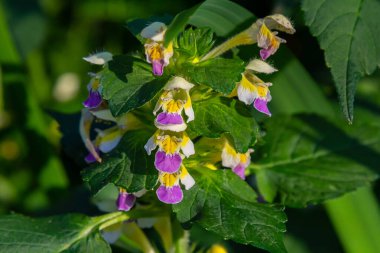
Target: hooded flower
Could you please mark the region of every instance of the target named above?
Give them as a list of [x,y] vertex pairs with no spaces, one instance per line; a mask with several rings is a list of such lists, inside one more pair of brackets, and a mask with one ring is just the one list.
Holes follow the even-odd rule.
[[246,153],[242,154],[243,153],[238,153],[226,140],[224,147],[222,151],[222,165],[225,167],[231,168],[234,173],[244,180],[245,178],[245,169],[249,166],[250,162],[250,155],[253,151],[253,149],[249,149]]
[[171,173],[165,173],[161,172],[159,176],[159,180],[161,184],[156,192],[158,199],[163,202],[169,204],[176,204],[182,201],[183,197],[183,193],[181,187],[179,183],[180,181],[184,185],[186,190],[190,189],[195,183],[194,179],[192,177],[188,172],[186,168],[181,164],[181,168],[178,172],[170,174]]
[[194,120],[194,112],[193,110],[190,96],[189,91],[194,85],[188,82],[182,77],[173,77],[167,84],[164,89],[164,91],[160,97],[153,112],[155,116],[156,113],[162,109],[162,112],[158,114],[155,123],[156,127],[163,130],[168,130],[177,132],[184,131],[187,126],[183,119],[182,114],[183,109],[188,118],[187,122]]
[[152,64],[152,71],[154,75],[161,76],[163,73],[163,68],[169,64],[169,60],[173,54],[173,47],[171,42],[166,49],[163,44],[164,38],[165,33],[167,28],[165,24],[160,22],[155,22],[144,28],[141,32],[141,36],[147,40],[144,46],[145,47],[146,61]]
[[270,116],[272,116],[267,106],[267,102],[271,101],[271,97],[270,92],[268,87],[272,85],[271,83],[266,83],[253,74],[247,71],[242,74],[242,80],[238,83],[237,92],[239,100],[243,102],[248,105],[253,103],[254,108],[259,111]]
[[100,78],[96,74],[90,73],[91,79],[87,86],[88,91],[89,93],[88,97],[83,103],[83,105],[87,108],[96,108],[102,103],[101,90]]
[[158,146],[158,150],[155,156],[155,166],[159,171],[168,173],[172,173],[177,172],[180,167],[182,163],[182,156],[180,153],[181,150],[185,157],[195,154],[194,148],[194,144],[185,132],[179,133],[175,133],[167,131],[158,130],[148,141],[144,147],[149,156],[153,150]]

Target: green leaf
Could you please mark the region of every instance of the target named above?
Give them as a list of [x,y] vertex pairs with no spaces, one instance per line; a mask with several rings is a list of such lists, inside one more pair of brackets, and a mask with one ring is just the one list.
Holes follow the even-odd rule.
[[189,171],[192,175],[197,183],[190,190],[184,191],[184,200],[179,204],[173,205],[173,209],[181,223],[192,221],[197,223],[206,229],[219,235],[226,239],[232,239],[239,243],[250,244],[260,248],[265,249],[271,252],[286,252],[282,240],[282,233],[285,232],[285,225],[286,217],[282,209],[272,205],[257,203],[255,193],[247,183],[243,181],[230,170],[219,170],[213,171],[206,168],[199,168]]
[[12,215],[0,216],[1,229],[0,236],[0,252],[24,252],[33,253],[79,252],[92,252],[107,253],[111,252],[110,246],[100,237],[98,226],[119,213],[114,213],[103,217],[92,218],[79,214],[69,214],[44,218],[39,218],[35,219],[20,215],[14,214]]
[[195,59],[196,58],[200,58],[208,52],[209,52],[214,44],[213,36],[213,32],[208,28],[196,28],[198,29],[189,28],[184,31],[174,42],[174,48],[182,54],[184,54],[191,58]]
[[305,13],[306,24],[310,27],[311,33],[318,38],[321,47],[325,52],[325,59],[328,67],[330,67],[340,98],[340,101],[344,114],[351,123],[353,119],[353,107],[356,85],[359,79],[365,75],[371,74],[380,64],[380,48],[377,35],[380,34],[380,27],[378,22],[380,10],[380,2],[376,0],[337,0],[333,1],[317,0],[304,0],[302,7]]
[[[378,177],[372,170],[377,170],[380,163],[380,128],[375,125],[358,125],[348,126],[344,123],[339,124],[315,115],[300,115],[294,116],[275,117],[267,121],[265,126],[267,133],[264,146],[257,148],[255,165],[251,165],[265,175],[266,182],[259,182],[258,185],[261,189],[261,183],[265,186],[270,185],[272,189],[277,189],[277,193],[284,204],[294,207],[302,207],[308,204],[319,203],[327,199],[336,197],[357,188],[368,184]],[[263,180],[259,176],[257,180]]]
[[111,111],[114,116],[119,116],[143,105],[150,100],[161,90],[168,80],[168,77],[155,77],[152,73],[151,66],[144,61],[135,57],[124,55],[120,56],[115,56],[111,62],[109,62],[109,67],[102,71],[101,75],[102,93],[103,98],[109,101],[109,106]]
[[154,156],[147,156],[144,146],[147,141],[153,134],[145,130],[135,130],[125,133],[125,134],[115,150],[110,153],[105,155],[102,163],[98,163],[94,164],[82,172],[83,180],[89,183],[91,190],[94,194],[99,191],[109,183],[111,183],[124,188],[129,192],[136,192],[145,189],[150,190],[157,184],[158,173],[154,166]]
[[245,65],[243,61],[238,59],[234,59],[216,58],[194,64],[184,64],[183,69],[179,70],[182,72],[181,74],[194,83],[206,85],[210,87],[216,91],[220,92],[226,95],[230,94],[234,89],[236,87],[236,83],[241,80],[241,73],[244,73]]
[[254,17],[248,10],[233,2],[226,0],[206,0],[205,2],[190,9],[182,12],[177,15],[169,26],[165,36],[165,43],[166,47],[185,27],[187,23],[198,27],[209,27],[219,36],[226,36],[234,31],[238,27],[252,21]]
[[256,140],[258,133],[258,126],[252,115],[252,110],[250,110],[243,104],[235,100],[224,98],[217,98],[213,99],[196,102],[193,106],[196,117],[195,120],[189,123],[188,127],[192,136],[197,135],[212,138],[219,138],[222,134],[227,133],[232,137],[236,150],[241,153],[245,153],[248,149]]

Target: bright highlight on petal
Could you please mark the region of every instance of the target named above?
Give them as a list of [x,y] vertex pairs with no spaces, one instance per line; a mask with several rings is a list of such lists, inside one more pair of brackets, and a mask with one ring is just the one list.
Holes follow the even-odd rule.
[[84,60],[90,63],[98,65],[103,65],[112,60],[113,56],[110,52],[108,52],[104,51],[106,52],[101,52],[90,55],[86,57],[83,57],[83,61]]
[[150,39],[154,41],[163,41],[165,32],[166,32],[166,26],[164,23],[160,22],[154,22],[152,23],[146,27],[141,31],[141,35],[143,38]]
[[255,60],[250,61],[246,67],[247,70],[252,70],[256,72],[261,73],[270,74],[275,72],[278,71],[278,70],[266,62],[258,59],[253,59]]

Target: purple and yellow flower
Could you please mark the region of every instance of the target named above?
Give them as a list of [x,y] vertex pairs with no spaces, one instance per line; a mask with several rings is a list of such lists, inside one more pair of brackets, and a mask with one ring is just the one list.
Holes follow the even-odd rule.
[[231,168],[234,173],[238,175],[241,179],[245,180],[245,170],[249,165],[251,161],[250,159],[250,155],[253,151],[253,149],[249,149],[246,153],[239,153],[226,141],[222,151],[222,165],[225,167]]
[[162,130],[168,130],[178,132],[184,131],[187,126],[182,116],[182,111],[184,110],[187,117],[187,122],[194,120],[194,112],[193,110],[190,96],[189,91],[194,85],[190,83],[181,77],[173,77],[166,85],[163,92],[160,97],[153,112],[156,115],[158,111],[162,110],[162,112],[157,115],[155,122],[156,127]]
[[281,43],[287,42],[283,39],[277,36],[278,32],[272,32],[265,24],[265,22],[262,22],[259,32],[257,35],[257,39],[258,47],[262,48],[260,51],[260,55],[263,60],[265,60],[270,56],[274,54],[278,49]]
[[181,164],[181,169],[175,173],[169,173],[161,172],[159,176],[159,180],[161,184],[156,191],[157,196],[159,200],[165,203],[170,204],[176,204],[182,201],[183,197],[183,193],[181,187],[179,183],[183,184],[186,190],[188,190],[196,183],[192,177],[188,172],[186,168]]
[[[195,154],[194,144],[185,132],[179,133],[175,133],[167,131],[158,130],[148,141],[144,147],[149,156],[153,150],[158,146],[158,150],[155,155],[155,166],[159,171],[169,173],[174,173],[178,171],[182,163],[182,154],[186,157]],[[181,155],[180,151],[182,151]]]
[[120,211],[129,211],[134,205],[136,200],[136,196],[134,194],[130,193],[128,193],[125,189],[121,188],[119,190],[119,194],[116,202],[117,206],[117,209]]
[[147,40],[144,46],[145,47],[146,61],[152,64],[152,71],[154,75],[161,76],[163,72],[164,67],[168,65],[169,61],[173,54],[173,47],[171,42],[165,49],[163,44],[164,38],[165,33],[167,28],[165,24],[160,22],[155,22],[144,28],[141,32],[141,36]]
[[269,116],[272,116],[268,108],[267,103],[271,101],[271,97],[270,92],[268,87],[272,85],[271,83],[266,83],[253,74],[246,71],[242,74],[242,78],[237,87],[237,92],[239,100],[243,102],[248,105],[253,104],[254,108],[259,111]]

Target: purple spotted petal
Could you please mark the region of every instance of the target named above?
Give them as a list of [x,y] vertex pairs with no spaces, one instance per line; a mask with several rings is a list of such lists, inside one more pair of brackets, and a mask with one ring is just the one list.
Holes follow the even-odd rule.
[[154,75],[158,76],[162,76],[164,67],[164,61],[162,60],[153,60],[152,63],[152,71]]
[[263,99],[258,98],[254,101],[254,105],[255,109],[269,116],[271,116],[271,114],[267,106],[267,101]]
[[238,164],[232,171],[242,179],[244,180],[245,178],[245,168],[242,164]]
[[91,89],[89,92],[89,96],[88,97],[83,103],[84,106],[88,108],[95,108],[99,106],[102,102],[102,98],[100,94],[97,90],[95,91]]
[[163,172],[172,173],[178,171],[182,162],[182,160],[181,156],[177,153],[173,154],[174,155],[168,154],[167,154],[163,151],[157,151],[155,157],[155,162],[154,162],[156,169]]
[[[93,154],[90,152],[89,153],[85,158],[85,162],[89,164],[97,161]],[[97,148],[95,148],[95,150],[99,155],[100,150]]]
[[123,211],[129,211],[134,205],[136,198],[133,194],[130,194],[126,192],[120,192],[118,196],[117,203],[116,202],[118,210]]
[[161,112],[157,117],[157,121],[159,124],[166,125],[182,124],[183,123],[183,119],[181,115],[179,114],[171,113]]
[[162,185],[157,189],[156,193],[158,198],[161,202],[163,202],[169,204],[176,204],[182,201],[183,197],[183,193],[181,188],[179,185],[175,185],[172,187],[166,187]]

